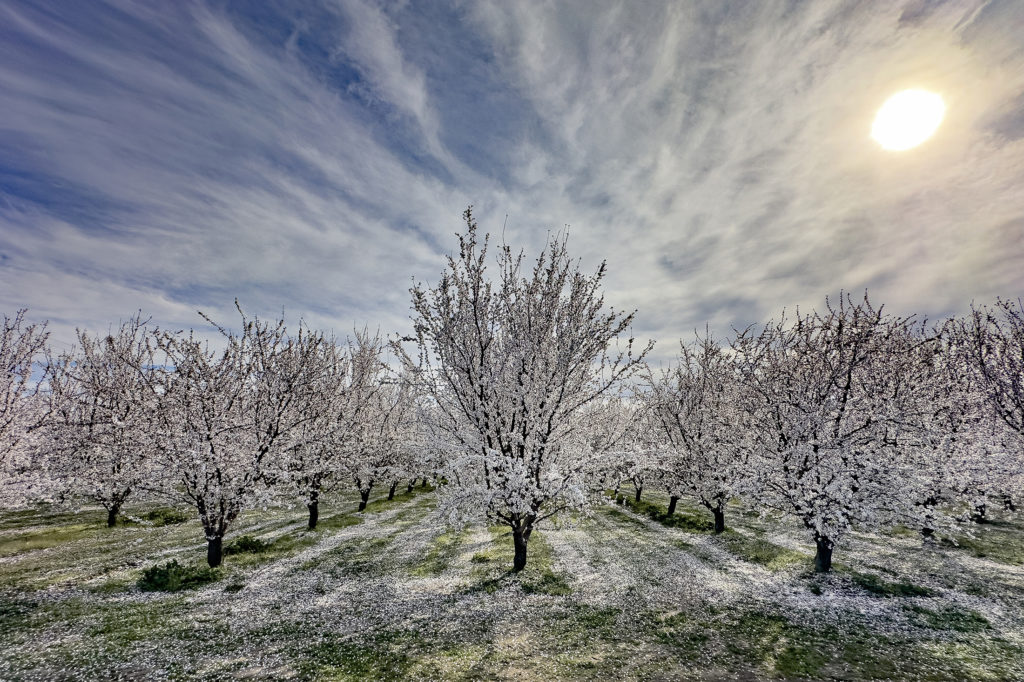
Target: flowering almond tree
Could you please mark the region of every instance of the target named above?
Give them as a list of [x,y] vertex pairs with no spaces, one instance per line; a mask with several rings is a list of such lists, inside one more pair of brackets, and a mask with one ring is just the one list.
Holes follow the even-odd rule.
[[408,467],[415,435],[415,404],[411,383],[400,377],[391,377],[382,364],[382,370],[374,381],[376,387],[368,397],[364,418],[355,426],[347,447],[349,455],[345,460],[349,477],[355,484],[360,493],[359,512],[365,509],[374,486],[382,481],[389,485],[389,498],[393,497],[398,482],[409,474]]
[[159,472],[154,465],[154,442],[157,414],[157,394],[153,391],[154,358],[144,321],[137,315],[122,324],[118,331],[102,336],[92,336],[79,329],[77,348],[49,361],[46,374],[49,387],[50,408],[47,423],[50,436],[50,468],[60,498],[83,497],[99,503],[108,511],[107,526],[114,527],[122,505],[141,488],[154,486]]
[[39,409],[42,403],[37,400],[38,383],[33,381],[34,364],[43,352],[48,336],[45,322],[40,324],[26,324],[24,317],[27,310],[18,311],[12,319],[4,315],[0,336],[0,367],[4,370],[0,374],[0,468],[6,466],[32,426],[37,424],[42,416]]
[[836,307],[826,302],[825,313],[797,314],[792,323],[781,320],[768,323],[758,334],[748,328],[732,342],[743,384],[740,402],[750,424],[751,479],[746,487],[761,505],[794,516],[807,528],[816,543],[815,570],[821,572],[830,570],[834,546],[854,526],[877,526],[890,522],[906,499],[899,493],[901,482],[895,462],[897,441],[906,415],[920,404],[912,378],[902,365],[910,358],[903,340],[909,336],[910,319],[890,317],[872,306],[865,295],[864,301],[855,305],[849,297],[841,297]]
[[587,446],[594,459],[585,475],[596,483],[595,492],[602,493],[611,487],[613,499],[618,500],[619,489],[623,480],[632,480],[636,486],[638,479],[661,475],[651,454],[654,450],[649,438],[651,431],[645,418],[644,405],[613,394],[594,401],[585,407],[579,416]]
[[297,335],[288,334],[283,320],[273,324],[249,318],[238,308],[243,323],[238,334],[219,326],[226,347],[216,351],[193,334],[160,334],[157,343],[166,356],[162,364],[166,369],[159,384],[161,424],[159,445],[176,478],[176,488],[198,511],[208,544],[207,561],[214,568],[222,562],[222,540],[231,524],[245,508],[272,501],[271,486],[287,477],[286,455],[300,444],[304,425],[315,416],[318,359],[324,338],[301,327]]
[[[992,417],[1004,426],[1003,479],[1018,484],[1024,483],[1024,302],[1018,301],[998,300],[992,308],[984,307],[973,309],[970,318],[959,327],[967,359],[976,376]],[[1003,490],[1006,506],[1013,507],[1012,492]]]
[[371,419],[372,398],[380,388],[378,380],[385,345],[378,336],[371,336],[365,332],[355,334],[355,340],[343,345],[326,339],[315,356],[318,367],[312,370],[312,393],[315,398],[308,407],[307,419],[300,428],[301,434],[288,458],[288,480],[303,498],[309,512],[308,527],[311,531],[317,527],[321,494],[334,490],[340,484],[349,480],[348,474],[352,466],[354,442],[367,420]]
[[916,361],[905,364],[906,372],[917,375],[913,379],[919,401],[918,409],[905,415],[902,428],[895,438],[897,455],[891,466],[899,469],[902,496],[913,502],[901,511],[910,514],[903,524],[920,529],[924,542],[931,543],[938,532],[953,530],[960,517],[953,511],[967,503],[971,509],[983,502],[986,490],[1002,478],[999,463],[1002,449],[998,439],[999,425],[988,415],[984,392],[969,363],[959,321],[951,320],[932,332],[928,343],[914,338],[907,339],[908,354],[918,356]]
[[689,346],[681,344],[681,354],[677,364],[657,378],[649,375],[650,391],[648,396],[651,411],[665,435],[668,447],[659,458],[667,480],[676,483],[669,486],[672,500],[677,500],[681,491],[691,492],[713,515],[715,534],[725,530],[725,506],[734,494],[738,483],[745,475],[744,447],[740,440],[743,435],[742,413],[736,410],[737,385],[735,369],[731,359],[709,334]]
[[419,354],[419,376],[437,407],[433,426],[437,447],[444,452],[446,485],[440,487],[441,508],[454,520],[481,516],[510,528],[515,548],[513,570],[525,568],[530,534],[545,517],[587,504],[585,472],[594,457],[578,420],[584,408],[636,373],[651,345],[635,355],[631,337],[624,351],[609,354],[609,344],[627,330],[634,316],[605,309],[600,287],[606,271],[603,263],[594,275],[583,274],[568,255],[565,240],[552,239],[531,269],[523,268],[523,254],[514,255],[507,246],[499,250],[497,279],[492,281],[486,272],[487,238],[480,243],[470,207],[464,214],[467,230],[459,238],[459,253],[448,258],[448,267],[435,287],[415,286],[411,289]]

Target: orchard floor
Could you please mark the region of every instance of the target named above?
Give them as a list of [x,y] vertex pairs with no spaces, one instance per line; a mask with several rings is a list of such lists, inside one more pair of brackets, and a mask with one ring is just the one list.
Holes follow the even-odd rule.
[[811,547],[796,527],[729,508],[725,535],[709,534],[704,513],[682,505],[672,527],[650,518],[643,507],[610,504],[575,522],[537,532],[531,539],[529,565],[519,576],[510,574],[512,539],[500,528],[447,529],[432,516],[433,494],[420,490],[390,502],[376,501],[363,513],[355,513],[353,497],[343,496],[322,512],[318,531],[305,531],[304,508],[246,513],[227,539],[247,534],[272,543],[266,551],[230,555],[212,583],[176,592],[144,592],[136,585],[145,567],[173,559],[185,564],[202,565],[206,552],[197,520],[157,527],[131,523],[107,530],[102,509],[71,513],[42,509],[0,512],[0,680],[192,679],[410,679],[619,680],[833,679],[1024,680],[1024,522],[1007,516],[977,527],[976,536],[957,547],[924,548],[913,533],[857,536],[836,551],[836,572],[824,577],[810,573]]

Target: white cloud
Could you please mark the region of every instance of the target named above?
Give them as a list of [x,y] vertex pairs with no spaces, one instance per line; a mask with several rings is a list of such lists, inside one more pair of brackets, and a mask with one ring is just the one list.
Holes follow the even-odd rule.
[[[535,251],[549,232],[570,223],[571,246],[589,268],[609,259],[608,300],[619,308],[639,308],[636,333],[661,339],[660,355],[675,353],[675,339],[710,321],[719,332],[763,319],[783,306],[820,304],[825,294],[869,287],[873,298],[901,312],[940,314],[965,310],[970,300],[1019,295],[1024,283],[1024,113],[1024,51],[1016,37],[1024,30],[1024,10],[1018,3],[814,3],[792,8],[780,3],[568,3],[382,4],[353,0],[324,4],[324,26],[297,16],[276,17],[283,37],[272,40],[272,25],[199,5],[186,9],[122,2],[119,9],[58,16],[27,7],[0,7],[0,106],[5,114],[0,129],[0,174],[0,310],[28,306],[56,320],[100,328],[140,307],[178,323],[198,306],[228,316],[235,295],[253,312],[273,314],[281,309],[342,333],[363,321],[391,332],[406,324],[410,278],[435,279],[466,204],[473,203],[482,226],[498,233],[507,214],[506,239]],[[881,151],[869,138],[870,119],[888,94],[904,87],[925,87],[946,97],[948,117],[931,142],[901,155]],[[472,146],[452,146],[459,130],[483,131]],[[329,74],[344,61],[355,69],[350,79]]]

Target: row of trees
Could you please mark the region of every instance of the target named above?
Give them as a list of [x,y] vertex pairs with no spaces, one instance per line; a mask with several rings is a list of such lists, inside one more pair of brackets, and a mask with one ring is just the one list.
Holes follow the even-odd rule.
[[716,532],[725,529],[727,503],[739,495],[760,510],[781,512],[800,520],[817,547],[816,568],[829,571],[833,549],[853,529],[909,524],[929,539],[950,529],[968,510],[980,515],[993,500],[1012,507],[1024,477],[1024,312],[1019,301],[975,309],[969,317],[931,326],[844,296],[821,312],[800,313],[740,331],[725,344],[704,333],[666,371],[654,372],[644,362],[653,344],[638,345],[627,333],[634,315],[607,308],[601,290],[606,266],[589,275],[569,255],[565,238],[553,238],[533,264],[502,245],[494,278],[488,272],[488,245],[468,209],[458,247],[436,285],[412,287],[413,335],[389,342],[363,332],[343,343],[300,325],[298,333],[242,314],[238,332],[220,326],[221,343],[213,348],[191,333],[162,332],[136,317],[102,338],[81,331],[75,350],[55,357],[45,352],[45,326],[26,325],[21,314],[5,322],[1,355],[6,367],[0,445],[11,466],[37,472],[37,494],[86,496],[106,506],[112,524],[128,496],[152,489],[179,496],[195,508],[206,532],[209,564],[219,564],[223,535],[245,507],[279,502],[284,491],[308,505],[310,529],[316,526],[320,496],[343,484],[357,486],[364,506],[373,485],[391,485],[429,473],[438,477],[438,511],[450,524],[483,519],[508,527],[515,547],[514,570],[523,569],[533,529],[555,514],[584,510],[625,479],[634,483],[638,500],[644,486],[660,486],[670,494],[670,513],[683,495],[693,496],[712,513]]
[[816,544],[816,570],[829,571],[834,547],[854,528],[871,529],[903,525],[918,529],[927,541],[952,528],[968,514],[982,515],[993,498],[1011,509],[1024,484],[1024,432],[1020,427],[1024,310],[1019,303],[1001,301],[993,308],[979,308],[967,319],[952,319],[933,326],[884,313],[866,298],[858,303],[845,296],[822,312],[801,313],[740,332],[725,346],[706,336],[683,348],[677,365],[657,378],[650,374],[645,402],[660,424],[669,448],[648,461],[648,472],[666,482],[669,491],[687,490],[714,513],[716,532],[724,529],[725,504],[737,494],[748,498],[758,509],[779,511],[800,520]]
[[[238,332],[214,324],[221,334],[220,344],[212,345],[198,338],[194,331],[170,333],[151,326],[139,314],[104,336],[80,331],[74,349],[59,355],[46,353],[44,326],[25,326],[22,313],[5,323],[3,355],[13,357],[6,387],[5,445],[7,470],[18,472],[27,499],[66,501],[85,499],[103,505],[113,527],[124,503],[141,495],[172,497],[191,505],[198,513],[208,544],[208,561],[212,567],[221,563],[223,537],[243,509],[301,499],[309,510],[309,529],[317,527],[320,496],[344,484],[358,487],[364,508],[372,487],[382,483],[395,487],[420,475],[414,386],[389,367],[387,341],[363,331],[344,343],[301,326],[291,334],[282,320],[272,323],[246,316],[241,309]],[[40,357],[33,381],[32,356]]]

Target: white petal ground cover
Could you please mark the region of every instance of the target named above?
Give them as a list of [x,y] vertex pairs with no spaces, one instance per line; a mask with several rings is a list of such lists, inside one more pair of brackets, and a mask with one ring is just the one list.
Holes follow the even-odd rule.
[[[729,530],[717,537],[701,527],[670,527],[611,502],[585,518],[559,521],[536,532],[529,544],[529,562],[522,574],[511,575],[512,545],[507,529],[474,526],[448,530],[433,513],[433,492],[417,490],[389,502],[379,500],[357,515],[355,497],[325,502],[318,531],[306,531],[303,509],[257,511],[242,518],[227,540],[247,534],[271,543],[265,553],[228,555],[214,582],[181,592],[142,592],[136,583],[145,567],[172,559],[199,566],[206,552],[196,521],[162,526],[127,525],[106,529],[102,509],[72,514],[33,509],[0,515],[0,680],[184,679],[839,679],[1024,680],[1024,522],[1009,516],[981,526],[958,546],[926,547],[911,533],[851,537],[830,576],[810,572],[814,548],[794,526],[728,508]],[[680,512],[699,518],[700,511],[680,505]]]

